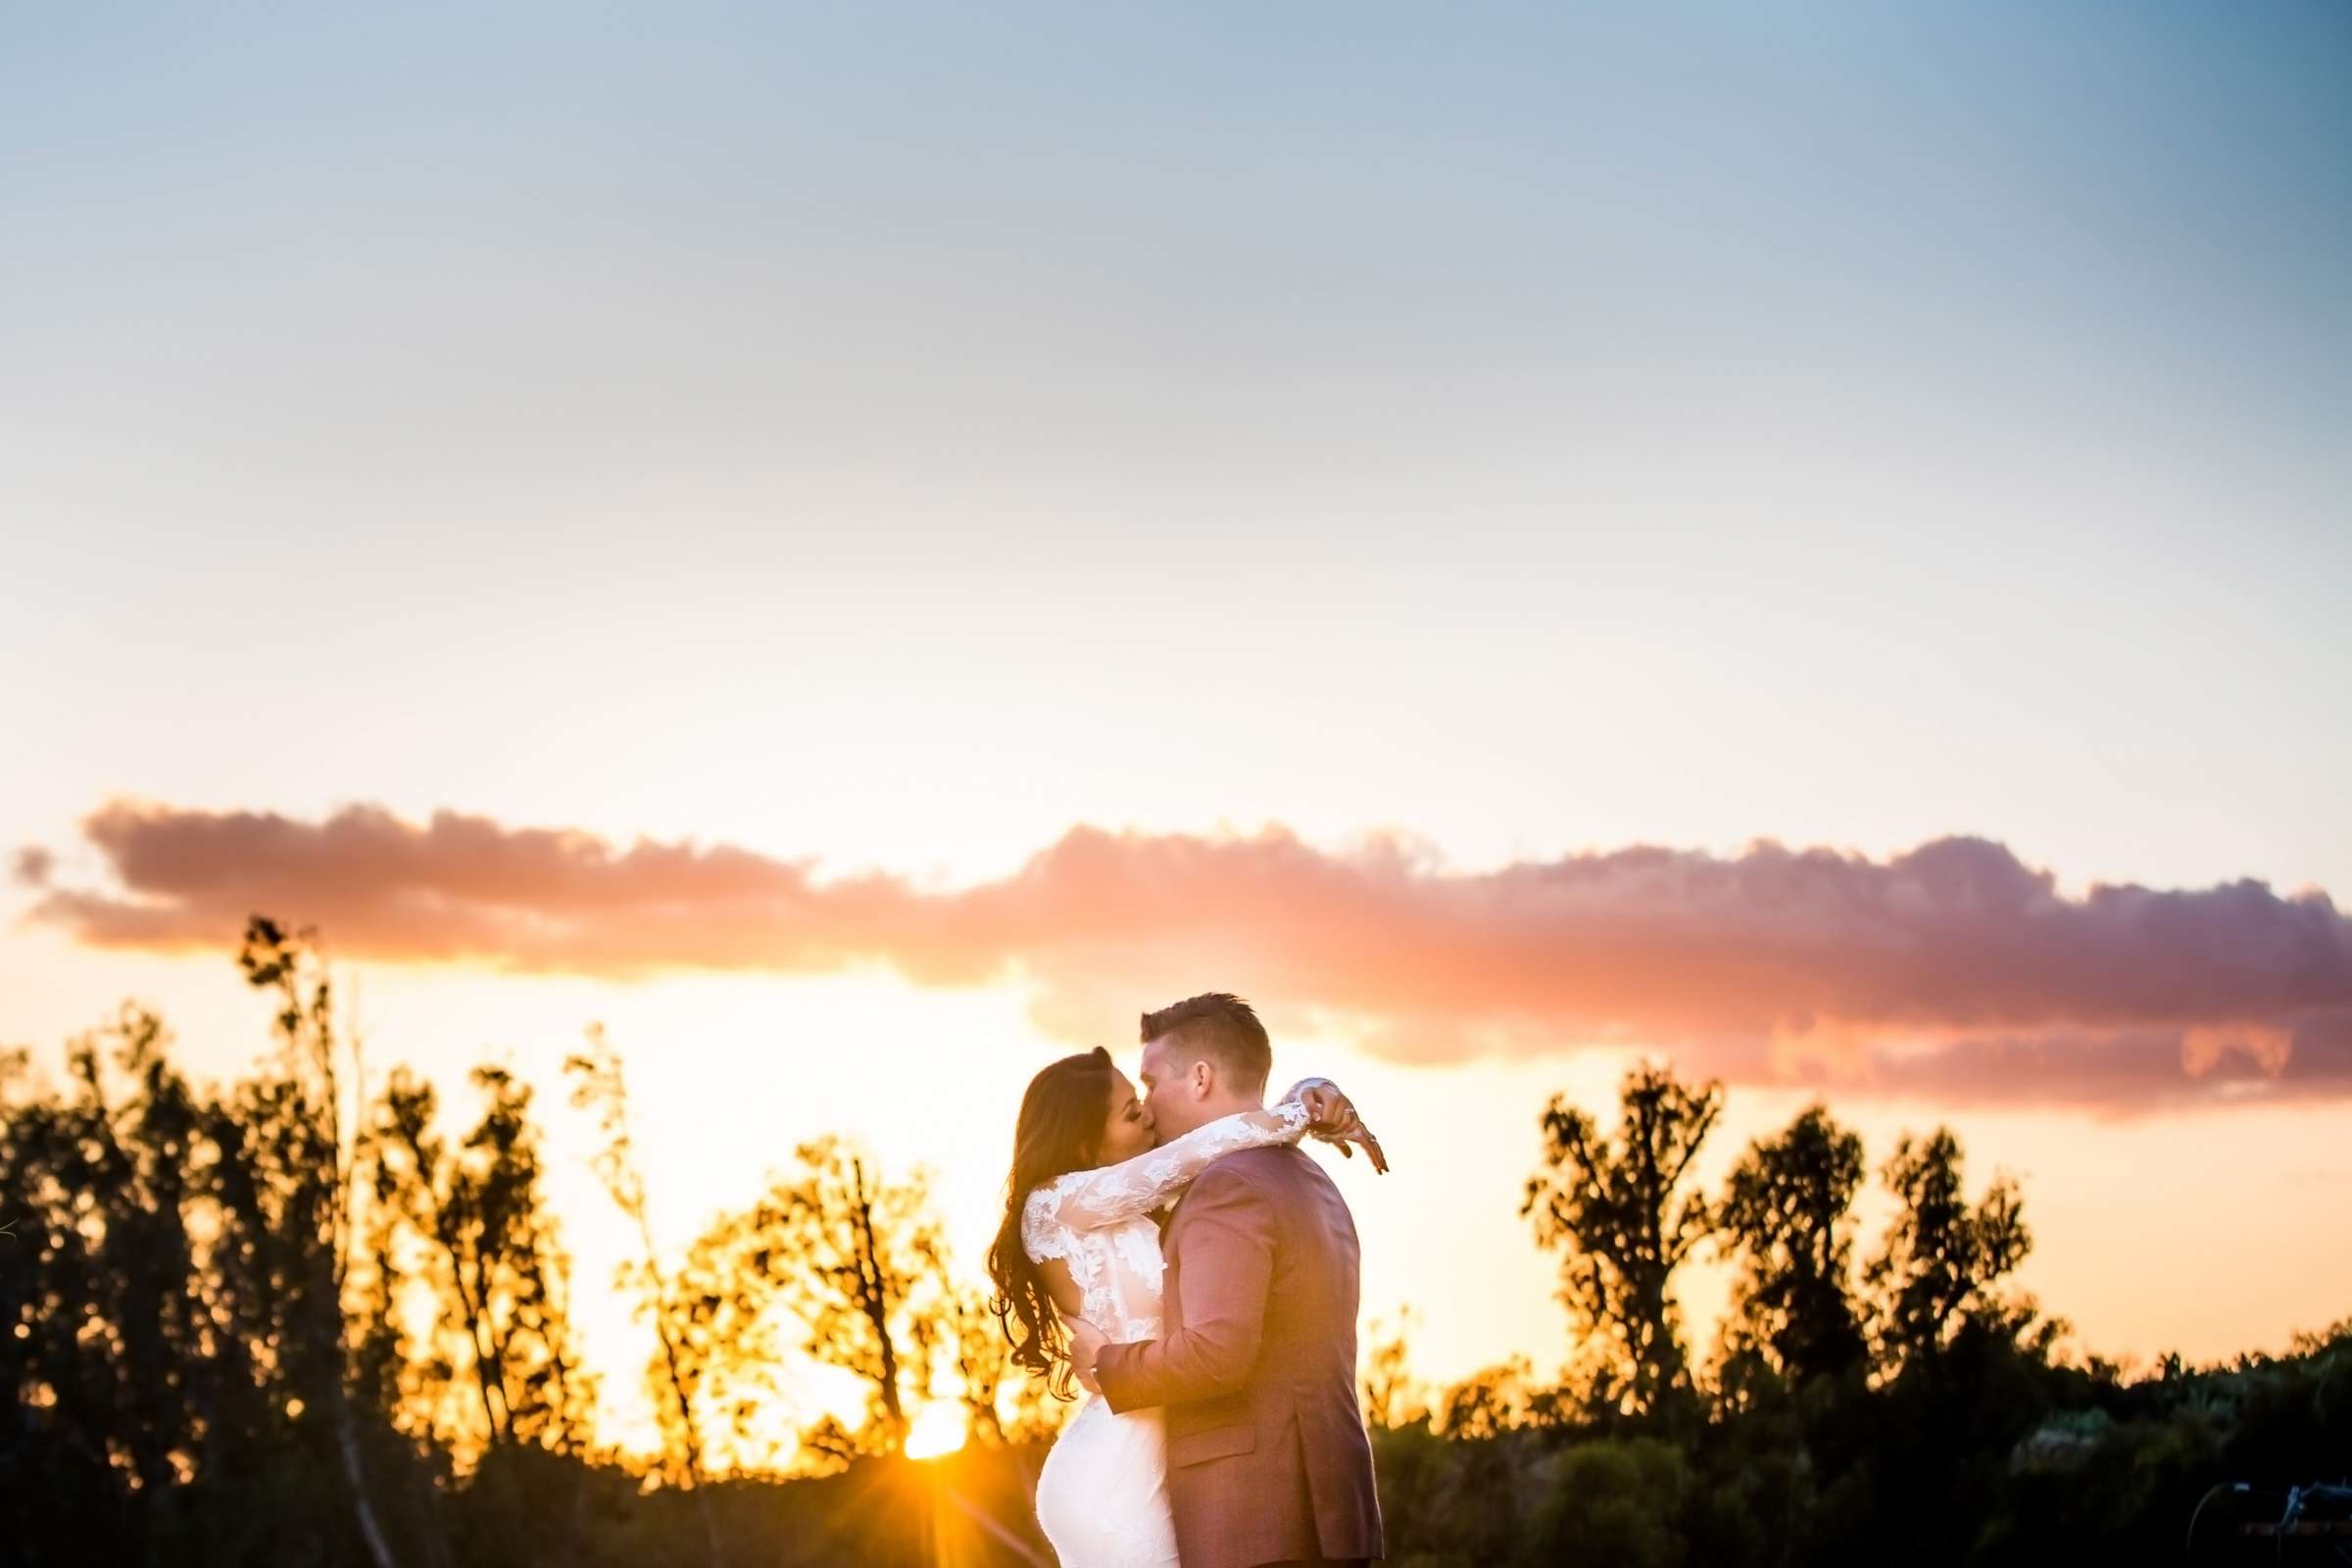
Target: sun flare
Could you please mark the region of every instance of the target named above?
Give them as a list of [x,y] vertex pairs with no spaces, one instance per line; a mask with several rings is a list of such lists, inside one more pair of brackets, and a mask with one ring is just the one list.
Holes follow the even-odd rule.
[[919,1460],[943,1457],[963,1448],[966,1437],[966,1427],[961,1413],[955,1405],[931,1404],[915,1417],[908,1434],[906,1450],[908,1457]]

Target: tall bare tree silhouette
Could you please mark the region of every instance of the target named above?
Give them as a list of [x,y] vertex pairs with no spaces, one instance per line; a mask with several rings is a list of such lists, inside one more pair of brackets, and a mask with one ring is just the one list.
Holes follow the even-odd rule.
[[1592,1392],[1596,1403],[1651,1411],[1670,1390],[1689,1387],[1687,1360],[1672,1281],[1674,1272],[1714,1230],[1713,1212],[1701,1195],[1681,1192],[1693,1160],[1722,1111],[1722,1085],[1686,1086],[1664,1067],[1642,1064],[1622,1081],[1620,1134],[1614,1142],[1602,1135],[1593,1117],[1555,1095],[1543,1115],[1543,1166],[1527,1185],[1521,1215],[1532,1216],[1539,1245],[1562,1252],[1562,1298],[1580,1327],[1594,1337],[1602,1352]]
[[293,1327],[321,1369],[315,1382],[333,1422],[360,1532],[377,1568],[392,1568],[394,1560],[372,1498],[352,1397],[353,1366],[347,1352],[343,1297],[354,1237],[353,1174],[360,1160],[361,1120],[356,1103],[347,1111],[338,1058],[348,1055],[353,1096],[363,1083],[359,1038],[339,1033],[331,989],[308,935],[290,933],[271,918],[257,914],[249,920],[237,960],[251,987],[271,994],[277,1005],[274,1024],[283,1054],[284,1077],[265,1091],[252,1125],[273,1134],[273,1151],[283,1199],[272,1218],[283,1229]]
[[596,1114],[603,1142],[594,1160],[594,1170],[635,1233],[640,1250],[616,1269],[615,1288],[635,1296],[640,1316],[650,1321],[657,1335],[657,1354],[648,1370],[662,1440],[662,1466],[673,1483],[693,1491],[710,1565],[718,1568],[724,1560],[717,1525],[710,1504],[705,1448],[695,1411],[697,1368],[684,1351],[689,1317],[664,1271],[654,1232],[647,1187],[631,1130],[624,1061],[600,1022],[586,1029],[587,1049],[565,1058],[564,1071],[573,1079],[572,1105]]
[[943,1228],[931,1202],[928,1174],[920,1170],[893,1182],[867,1152],[829,1135],[799,1147],[795,1169],[776,1178],[755,1205],[719,1219],[696,1246],[710,1276],[733,1282],[727,1298],[708,1303],[711,1314],[744,1323],[771,1322],[778,1311],[799,1322],[803,1348],[815,1362],[848,1371],[864,1385],[866,1409],[856,1427],[828,1414],[802,1433],[805,1447],[834,1460],[904,1451],[911,1401],[930,1395],[956,1331]]

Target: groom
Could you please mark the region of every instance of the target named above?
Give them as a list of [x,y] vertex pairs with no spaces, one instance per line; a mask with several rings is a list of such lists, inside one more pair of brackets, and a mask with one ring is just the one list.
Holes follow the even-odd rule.
[[[1218,1159],[1195,1179],[1164,1229],[1164,1329],[1157,1340],[1111,1346],[1081,1327],[1072,1349],[1079,1379],[1118,1412],[1165,1405],[1169,1494],[1183,1568],[1257,1568],[1273,1564],[1360,1564],[1383,1555],[1383,1534],[1371,1455],[1357,1401],[1355,1330],[1359,1290],[1359,1246],[1348,1208],[1318,1163],[1296,1147],[1244,1150]],[[1272,1057],[1266,1032],[1246,1001],[1208,993],[1143,1016],[1142,1079],[1160,1142],[1225,1115],[1261,1108]],[[1367,1135],[1366,1151],[1386,1169]]]

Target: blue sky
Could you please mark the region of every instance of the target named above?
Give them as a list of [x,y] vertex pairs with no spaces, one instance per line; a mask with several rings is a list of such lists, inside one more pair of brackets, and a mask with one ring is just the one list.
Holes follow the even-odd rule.
[[[46,675],[11,701],[19,726],[96,759],[129,730],[200,720],[222,744],[81,777],[67,756],[25,808],[53,822],[96,786],[233,795],[216,760],[270,745],[252,710],[289,679],[400,724],[422,702],[447,718],[294,786],[307,796],[448,794],[399,760],[454,743],[491,754],[514,705],[548,715],[585,625],[627,648],[611,705],[562,706],[557,756],[612,725],[702,754],[733,706],[707,691],[714,670],[778,731],[853,747],[873,737],[805,690],[818,681],[966,757],[983,711],[1025,764],[994,797],[1058,794],[1056,816],[1281,817],[1329,833],[1393,821],[1473,858],[1639,837],[1731,845],[1758,832],[1890,850],[1950,826],[2003,834],[2070,876],[2352,882],[2327,781],[2352,760],[2341,720],[2352,310],[2340,281],[2352,232],[2352,26],[2339,8],[1973,8],[1967,15],[1806,8],[1201,9],[1108,18],[1089,10],[416,9],[294,17],[261,8],[56,8],[14,21],[0,73],[0,197],[17,220],[0,270],[0,401],[16,433],[0,491],[24,583],[11,649]],[[1243,761],[1171,787],[1091,753],[1139,756],[1170,705],[1212,689]],[[916,855],[976,875],[1046,836],[1007,800],[991,827]],[[671,812],[573,796],[571,815],[660,828],[764,829],[732,800]],[[812,805],[825,850],[879,860],[899,847]],[[1172,620],[1218,622],[1167,667]],[[1396,757],[1399,725],[1451,773]],[[297,667],[248,658],[261,626]]]

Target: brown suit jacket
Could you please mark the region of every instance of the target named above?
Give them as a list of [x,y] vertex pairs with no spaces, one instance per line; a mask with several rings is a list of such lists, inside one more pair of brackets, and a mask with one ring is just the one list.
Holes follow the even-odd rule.
[[1384,1550],[1372,1459],[1355,1390],[1360,1249],[1350,1213],[1333,1182],[1311,1157],[1294,1147],[1239,1151],[1206,1167],[1179,1202],[1164,1235],[1163,1331],[1156,1341],[1102,1347],[1096,1370],[1102,1396],[1116,1412],[1164,1404],[1171,1502],[1183,1568],[1248,1568],[1289,1560],[1379,1558]]

